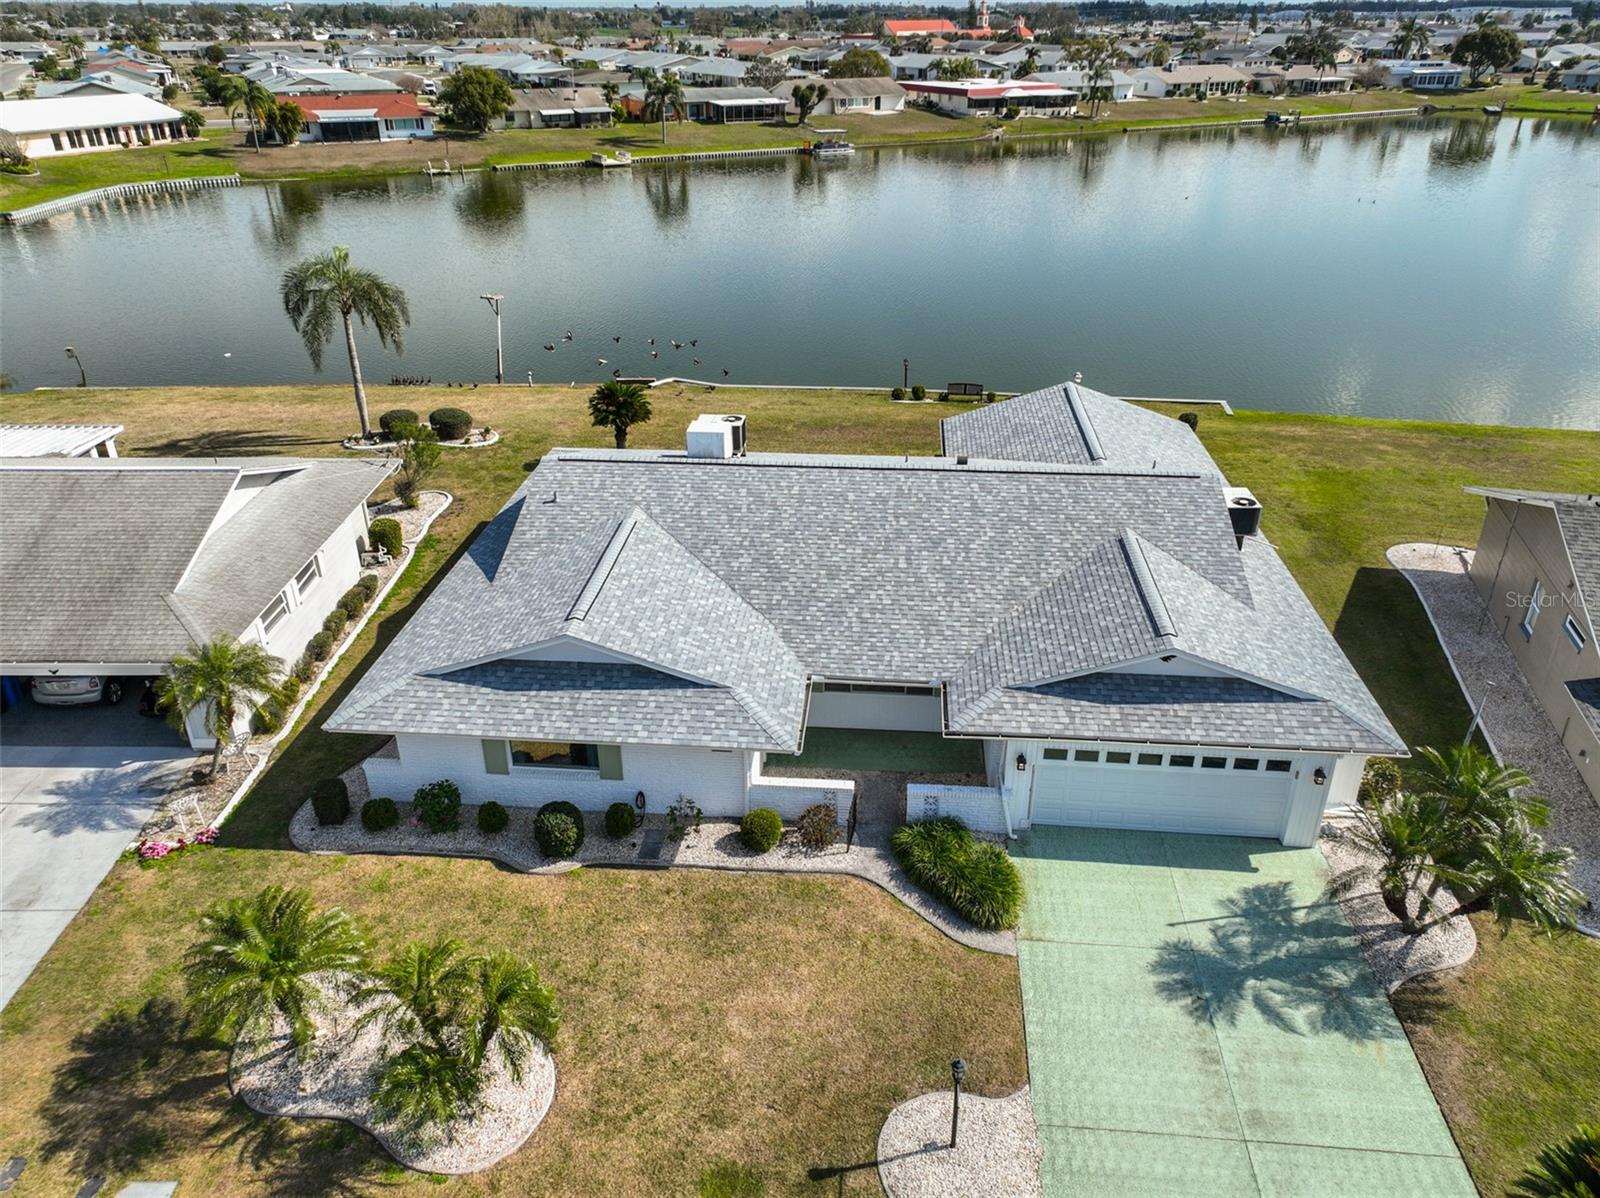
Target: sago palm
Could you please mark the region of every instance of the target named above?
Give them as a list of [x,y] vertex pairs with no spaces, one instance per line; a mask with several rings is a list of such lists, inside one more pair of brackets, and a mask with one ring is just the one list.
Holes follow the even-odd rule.
[[1418,764],[1413,768],[1413,785],[1418,791],[1438,798],[1457,816],[1479,829],[1498,826],[1513,818],[1521,817],[1537,828],[1548,820],[1548,807],[1541,798],[1523,793],[1533,782],[1526,772],[1514,766],[1503,766],[1490,754],[1471,744],[1462,744],[1442,751],[1427,747],[1417,749]]
[[1520,819],[1513,818],[1501,827],[1478,837],[1469,863],[1463,867],[1439,867],[1439,876],[1463,898],[1462,911],[1490,911],[1502,929],[1508,929],[1513,920],[1526,920],[1545,932],[1572,927],[1587,901],[1583,893],[1570,883],[1568,875],[1574,853],[1564,848],[1552,848]]
[[363,937],[349,916],[341,910],[317,911],[307,891],[270,887],[249,898],[237,898],[217,903],[201,919],[201,938],[187,951],[183,968],[192,1010],[205,1030],[237,1034],[265,1027],[274,1015],[282,1016],[288,1024],[297,1056],[305,1056],[314,1038],[314,1014],[325,1000],[317,975],[346,976],[362,968],[366,953]]
[[611,381],[599,386],[589,399],[588,405],[593,425],[597,427],[608,427],[613,431],[616,447],[620,449],[626,448],[628,431],[631,426],[647,422],[652,416],[652,407],[644,389],[640,384]]
[[[1407,932],[1415,933],[1427,914],[1428,901],[1425,897],[1416,917],[1411,913],[1411,897],[1446,833],[1448,824],[1442,808],[1436,803],[1412,794],[1402,793],[1380,803],[1361,808],[1350,837],[1375,859],[1379,894],[1386,907]],[[1347,893],[1362,880],[1358,871],[1337,880],[1336,888]]]
[[195,709],[204,712],[204,727],[215,739],[211,773],[219,772],[223,750],[236,739],[236,726],[243,726],[243,735],[248,737],[248,722],[239,717],[257,712],[264,702],[274,697],[282,674],[282,662],[257,643],[239,641],[225,634],[187,654],[175,656],[167,673],[158,680],[156,688],[159,701],[168,708],[171,724],[182,731]]
[[1577,1126],[1573,1135],[1563,1142],[1543,1148],[1538,1155],[1536,1165],[1518,1180],[1512,1192],[1520,1198],[1600,1198],[1600,1123]]
[[405,291],[373,272],[352,265],[347,247],[335,246],[332,251],[297,264],[284,273],[281,283],[282,299],[289,319],[302,338],[315,369],[320,370],[324,347],[332,337],[336,322],[342,322],[362,436],[371,437],[366,396],[354,334],[354,319],[375,330],[382,345],[393,346],[396,353],[403,353],[403,328],[411,322]]
[[475,959],[471,1002],[474,1026],[471,1030],[471,1051],[474,1064],[481,1069],[489,1051],[497,1046],[501,1058],[514,1080],[520,1082],[535,1043],[549,1048],[559,1028],[553,990],[541,983],[537,966],[503,950],[487,954]]
[[474,983],[475,967],[459,939],[441,936],[430,943],[410,943],[401,952],[375,969],[354,995],[354,1002],[369,1006],[362,1022],[379,1021],[387,1031],[408,1039],[425,1038],[437,1048],[446,1049],[450,1030],[462,1023],[462,1012]]
[[445,1048],[424,1042],[410,1046],[382,1065],[372,1096],[374,1106],[382,1116],[420,1134],[469,1112],[477,1103],[483,1092],[484,1074],[469,1059]]

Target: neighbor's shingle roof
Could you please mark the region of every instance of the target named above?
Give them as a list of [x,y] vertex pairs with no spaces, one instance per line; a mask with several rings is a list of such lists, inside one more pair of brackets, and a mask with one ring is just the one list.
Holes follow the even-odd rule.
[[1470,493],[1517,502],[1530,502],[1553,509],[1565,544],[1583,605],[1593,628],[1600,632],[1600,494],[1581,494],[1536,491],[1510,488],[1470,486],[1465,489]]
[[1567,681],[1566,686],[1573,698],[1580,713],[1596,736],[1600,736],[1600,677]]

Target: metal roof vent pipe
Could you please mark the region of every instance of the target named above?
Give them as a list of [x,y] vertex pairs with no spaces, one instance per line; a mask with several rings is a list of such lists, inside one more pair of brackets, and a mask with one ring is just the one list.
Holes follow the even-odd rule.
[[1245,538],[1259,535],[1262,507],[1251,491],[1241,487],[1226,487],[1223,493],[1229,517],[1238,547],[1242,549]]

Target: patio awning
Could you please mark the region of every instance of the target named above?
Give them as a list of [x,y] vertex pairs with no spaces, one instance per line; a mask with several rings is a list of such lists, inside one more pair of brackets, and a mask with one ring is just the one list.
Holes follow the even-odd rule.
[[612,110],[609,106],[602,105],[598,106],[583,106],[575,108],[573,111],[580,115],[610,114]]
[[769,106],[787,107],[787,101],[776,97],[764,99],[756,98],[732,99],[714,99],[708,102],[713,106],[722,107],[736,107]]
[[537,110],[542,116],[546,117],[560,115],[574,115],[574,110],[569,108],[542,108]]

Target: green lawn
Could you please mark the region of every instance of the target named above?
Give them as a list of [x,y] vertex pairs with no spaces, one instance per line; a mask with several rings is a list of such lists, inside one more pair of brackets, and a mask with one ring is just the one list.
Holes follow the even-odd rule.
[[80,192],[121,183],[235,173],[236,166],[224,151],[223,133],[212,132],[198,141],[174,143],[168,145],[61,156],[35,161],[40,173],[37,177],[0,176],[0,211],[9,211]]
[[[33,1156],[61,1120],[52,1093],[69,1092],[86,1112],[108,1092],[148,1142],[152,1176],[165,1161],[225,1193],[270,1190],[293,1154],[321,1140],[301,1127],[242,1161],[248,1128],[227,1112],[215,1051],[181,1054],[146,1072],[137,1057],[105,1072],[72,1039],[98,1024],[115,1040],[113,1016],[175,995],[174,958],[201,902],[274,880],[303,881],[395,928],[442,926],[502,938],[552,964],[578,1004],[598,1003],[573,1020],[572,1077],[646,1061],[645,1079],[616,1131],[585,1087],[559,1126],[588,1155],[584,1183],[625,1193],[638,1191],[648,1137],[679,1134],[643,1117],[648,1105],[707,1101],[704,1090],[672,1091],[668,1074],[679,1053],[718,1052],[725,1042],[674,1023],[653,1036],[644,1013],[689,1008],[706,1024],[764,1038],[792,1025],[726,1011],[712,983],[663,999],[657,974],[613,967],[642,944],[675,943],[682,953],[652,963],[710,978],[697,925],[641,899],[580,898],[581,880],[509,878],[480,863],[311,859],[285,852],[284,824],[310,784],[368,753],[372,740],[321,732],[322,716],[411,613],[435,579],[552,445],[604,445],[605,434],[587,424],[581,388],[480,387],[469,399],[474,415],[504,432],[493,449],[446,453],[438,482],[457,496],[349,655],[335,669],[261,784],[224,831],[232,850],[149,873],[119,867],[4,1014],[9,1080],[0,1097],[0,1146]],[[1468,716],[1411,589],[1383,563],[1386,546],[1409,539],[1473,542],[1482,502],[1459,491],[1469,481],[1562,490],[1591,486],[1600,434],[1240,412],[1234,418],[1205,412],[1199,432],[1232,480],[1250,486],[1265,504],[1264,526],[1389,714],[1412,743],[1445,743],[1462,731]],[[1569,1083],[1574,1045],[1592,1044],[1600,1019],[1581,991],[1600,946],[1519,935],[1495,946],[1426,1015],[1403,1001],[1400,1008],[1477,1179],[1488,1191],[1539,1142],[1564,1133],[1594,1095]],[[347,388],[336,386],[35,392],[0,396],[0,420],[122,423],[124,452],[175,454],[333,453],[355,419]],[[770,1193],[792,1192],[802,1160],[870,1152],[871,1134],[891,1095],[935,1082],[941,1045],[903,1043],[859,1089],[829,1097],[825,1110],[849,1124],[815,1152],[789,1139],[764,1151],[751,1146],[805,1102],[805,1087],[842,1063],[833,1055],[782,1053],[754,1065],[768,1091],[750,1080],[704,1134],[668,1147],[674,1179],[707,1153],[772,1163]],[[716,407],[748,413],[762,450],[935,453],[938,421],[961,404],[896,405],[870,394],[717,389]],[[730,943],[793,928],[828,906],[787,890],[696,893],[688,875],[671,875],[679,904],[748,912],[764,901],[765,926],[729,915],[718,968],[744,967]],[[1015,970],[995,978],[972,966],[960,981],[933,979],[946,957],[896,957],[910,972],[872,973],[874,987],[937,986],[933,1010],[969,1009],[962,986],[1014,1005]],[[640,446],[676,445],[686,421],[708,403],[700,389],[677,387],[652,392],[655,418],[631,437]],[[856,937],[848,920],[815,943],[795,941],[797,954],[825,954],[802,972],[823,987],[857,967],[854,958],[828,956],[835,936]],[[374,387],[373,406],[425,409],[462,400],[455,390]],[[380,1169],[362,1140],[323,1137],[362,1179]],[[971,1031],[991,1059],[1012,1061],[1012,1031],[998,1023]],[[1541,1003],[1537,1019],[1493,1018],[1509,991]],[[851,1014],[878,1028],[904,1012],[876,1007],[867,991]],[[167,1120],[151,1087],[167,1073],[181,1101]],[[820,1007],[806,1008],[822,1036],[840,1028]],[[892,919],[863,898],[850,918]],[[562,1152],[541,1140],[512,1161]],[[525,1175],[514,1162],[503,1184],[512,1192]],[[217,1149],[217,1134],[244,1139]]]

